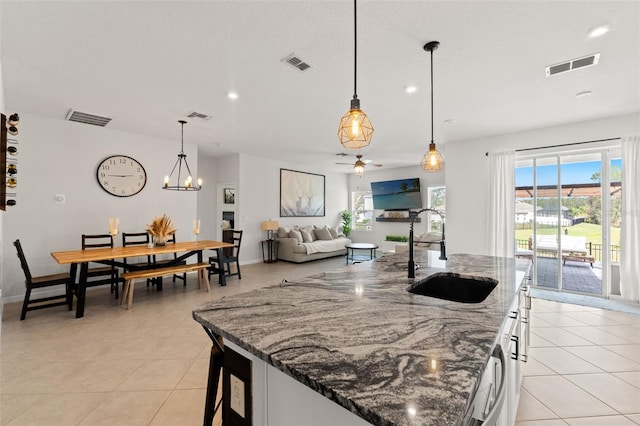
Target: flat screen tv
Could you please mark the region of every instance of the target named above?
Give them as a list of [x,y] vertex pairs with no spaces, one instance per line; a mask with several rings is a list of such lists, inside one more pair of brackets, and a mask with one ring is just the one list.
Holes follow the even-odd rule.
[[371,182],[372,196],[374,209],[393,210],[401,210],[418,209],[422,208],[422,198],[420,188],[420,178],[409,178],[396,180],[376,182]]

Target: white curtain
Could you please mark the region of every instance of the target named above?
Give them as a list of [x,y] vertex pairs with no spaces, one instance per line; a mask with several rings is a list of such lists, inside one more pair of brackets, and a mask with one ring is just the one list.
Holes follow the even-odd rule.
[[623,137],[621,141],[622,157],[622,215],[620,261],[620,287],[622,298],[631,301],[638,302],[640,297],[640,167],[640,136]]
[[495,256],[514,257],[515,247],[515,153],[510,151],[489,154],[490,168],[488,225],[489,231],[488,239],[489,245],[489,254]]

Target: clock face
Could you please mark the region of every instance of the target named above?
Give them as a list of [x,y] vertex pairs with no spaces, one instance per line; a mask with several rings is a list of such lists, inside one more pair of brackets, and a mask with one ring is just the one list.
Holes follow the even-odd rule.
[[132,196],[140,192],[146,184],[147,178],[146,172],[143,166],[136,160],[130,157],[122,155],[115,155],[106,158],[98,165],[96,174],[99,185],[107,192],[112,195],[120,197],[127,197]]

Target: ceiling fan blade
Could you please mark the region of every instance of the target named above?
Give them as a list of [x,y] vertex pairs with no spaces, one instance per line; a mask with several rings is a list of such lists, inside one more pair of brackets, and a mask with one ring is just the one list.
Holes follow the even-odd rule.
[[351,163],[347,163],[337,162],[334,164],[341,165],[349,165],[353,166],[355,164]]

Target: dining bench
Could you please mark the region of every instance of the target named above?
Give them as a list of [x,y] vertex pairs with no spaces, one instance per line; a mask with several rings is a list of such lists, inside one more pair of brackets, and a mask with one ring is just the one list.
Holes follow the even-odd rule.
[[120,302],[121,305],[127,299],[127,310],[131,309],[135,284],[135,280],[140,279],[156,278],[166,275],[170,275],[190,272],[194,271],[198,271],[198,287],[202,289],[202,282],[204,281],[207,292],[210,292],[210,285],[208,277],[207,269],[210,265],[207,263],[203,263],[185,264],[181,264],[165,267],[140,270],[123,273],[121,276],[125,283],[122,296]]

